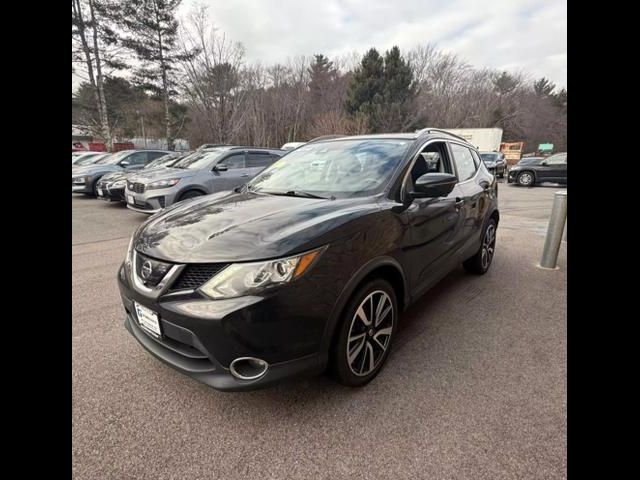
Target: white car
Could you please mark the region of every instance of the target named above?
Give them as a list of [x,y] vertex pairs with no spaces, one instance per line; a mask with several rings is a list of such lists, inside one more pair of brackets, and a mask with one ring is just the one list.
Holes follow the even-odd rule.
[[284,144],[281,148],[281,150],[292,150],[297,148],[305,144],[307,142],[291,142]]

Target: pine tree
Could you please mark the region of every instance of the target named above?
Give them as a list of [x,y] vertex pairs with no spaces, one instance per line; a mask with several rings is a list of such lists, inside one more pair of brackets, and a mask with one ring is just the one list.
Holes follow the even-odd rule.
[[508,72],[504,71],[500,75],[495,77],[493,81],[495,91],[500,95],[506,95],[512,92],[519,86],[520,82],[517,78],[511,75]]
[[314,55],[314,61],[307,70],[310,76],[309,87],[311,110],[319,114],[325,112],[326,98],[333,85],[338,75],[337,69],[335,69],[332,62],[322,54]]
[[353,75],[349,88],[345,105],[347,112],[351,115],[357,117],[363,116],[369,121],[369,125],[375,132],[376,124],[375,117],[383,101],[384,89],[384,60],[375,48],[371,48],[364,56],[359,67],[357,67]]
[[534,82],[533,87],[536,95],[541,96],[550,96],[555,88],[555,84],[550,81],[544,77]]
[[142,65],[136,71],[135,82],[147,90],[162,97],[164,104],[164,119],[168,149],[173,150],[174,146],[174,140],[170,116],[170,109],[171,97],[176,94],[175,88],[176,84],[173,77],[173,71],[177,63],[192,54],[185,54],[178,49],[178,22],[176,18],[176,11],[182,0],[123,0],[120,17],[120,23],[126,33],[122,43],[133,52]]
[[409,63],[402,58],[399,48],[395,46],[391,50],[386,52],[384,58],[373,48],[367,52],[363,58],[360,66],[356,69],[349,87],[348,97],[345,106],[347,112],[353,116],[366,116],[370,130],[374,132],[403,130],[408,123],[410,107],[416,91],[413,86],[413,72]]
[[394,46],[391,50],[385,53],[384,76],[384,111],[380,118],[381,123],[380,128],[387,131],[399,131],[405,129],[409,114],[410,109],[415,93],[413,71],[408,61],[405,61],[401,55],[398,47]]

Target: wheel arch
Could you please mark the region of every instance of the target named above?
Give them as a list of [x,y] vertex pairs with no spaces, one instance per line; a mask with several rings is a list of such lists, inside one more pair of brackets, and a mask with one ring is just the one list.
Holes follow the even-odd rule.
[[398,304],[398,309],[401,313],[410,302],[406,276],[402,267],[398,261],[394,258],[389,256],[384,256],[375,258],[364,265],[355,273],[347,283],[340,294],[336,303],[329,317],[322,340],[321,349],[322,355],[328,357],[329,350],[334,343],[336,336],[339,331],[338,326],[347,304],[354,293],[365,283],[374,278],[382,278],[386,280],[391,284],[395,291]]
[[179,201],[183,198],[181,197],[188,192],[192,191],[196,191],[202,194],[202,195],[206,195],[208,194],[205,190],[205,189],[197,185],[189,185],[184,187],[177,193],[175,197],[177,199],[174,201]]

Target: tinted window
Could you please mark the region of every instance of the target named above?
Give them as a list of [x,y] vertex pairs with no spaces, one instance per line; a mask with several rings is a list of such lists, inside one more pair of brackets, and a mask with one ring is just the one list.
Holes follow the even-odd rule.
[[551,156],[546,159],[546,163],[549,165],[557,165],[566,164],[567,162],[567,155],[565,154],[557,154]]
[[270,154],[266,152],[250,152],[247,156],[247,167],[265,167],[271,164],[278,157]]
[[132,154],[128,157],[126,159],[129,163],[129,165],[144,165],[146,162],[148,157],[147,156],[147,152],[137,152]]
[[166,152],[147,152],[147,157],[149,161],[153,160],[155,159],[166,155]]
[[218,165],[225,165],[229,169],[233,169],[244,168],[245,162],[244,153],[237,153],[227,157],[218,163]]
[[470,150],[468,148],[455,144],[450,144],[452,149],[454,160],[456,167],[459,181],[461,182],[473,177],[476,171],[476,165]]

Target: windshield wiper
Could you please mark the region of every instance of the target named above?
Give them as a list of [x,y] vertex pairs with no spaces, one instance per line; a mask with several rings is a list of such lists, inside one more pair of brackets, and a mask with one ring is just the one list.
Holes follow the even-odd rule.
[[321,196],[308,192],[301,190],[277,191],[264,190],[261,189],[257,191],[269,194],[287,196],[308,198],[323,199],[328,199],[335,200],[335,196],[327,197]]

